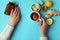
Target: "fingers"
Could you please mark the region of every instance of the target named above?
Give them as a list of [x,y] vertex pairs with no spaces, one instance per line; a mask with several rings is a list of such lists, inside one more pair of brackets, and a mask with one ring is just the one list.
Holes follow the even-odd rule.
[[42,18],[41,20],[40,18],[40,24],[38,25],[42,26],[43,22]]
[[19,20],[20,15],[19,12],[20,14],[18,7],[16,7],[14,11],[14,13],[12,9],[11,14],[15,19]]
[[47,23],[45,21],[42,17],[40,20],[40,26],[44,25],[45,24]]
[[14,11],[14,16],[18,18],[20,16],[18,7],[16,7]]
[[10,16],[14,15],[13,14],[13,10],[12,8]]
[[47,26],[45,25],[47,25],[45,20],[42,18],[43,22],[42,26],[43,25]]
[[16,10],[17,16],[21,15],[18,13],[20,13],[18,7],[17,8],[17,12]]
[[16,7],[13,13],[14,16],[17,16],[18,14],[18,13],[17,11],[18,7]]
[[17,9],[17,7],[16,7],[13,13],[14,15],[16,13]]
[[18,7],[17,6],[16,9],[16,17],[19,13]]
[[17,18],[18,20],[20,16],[20,12],[18,8],[17,7],[17,11],[18,15],[17,13]]
[[46,23],[44,19],[42,17],[43,23],[44,25]]

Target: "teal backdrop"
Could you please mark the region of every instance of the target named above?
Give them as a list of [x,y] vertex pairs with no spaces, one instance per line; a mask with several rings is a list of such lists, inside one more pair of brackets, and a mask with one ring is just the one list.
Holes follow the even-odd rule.
[[[31,9],[31,5],[35,3],[38,3],[39,5],[40,0],[14,0],[12,1],[18,3],[21,11],[21,16],[22,14],[21,19],[19,23],[16,27],[16,29],[15,29],[11,38],[11,40],[39,40],[40,39],[39,26],[38,27],[39,22],[34,22],[30,19],[30,15],[33,11]],[[54,22],[53,23],[51,26],[49,26],[47,33],[49,40],[60,40],[60,16],[53,16],[52,18]],[[2,32],[9,20],[9,16],[4,14],[4,11],[6,7],[7,3],[9,3],[9,0],[0,0],[0,32]],[[50,0],[53,1],[53,6],[54,7],[50,8],[58,11],[60,11],[60,0]],[[47,13],[45,12],[40,12],[41,15],[44,19],[44,15]],[[45,1],[47,0],[42,0]]]

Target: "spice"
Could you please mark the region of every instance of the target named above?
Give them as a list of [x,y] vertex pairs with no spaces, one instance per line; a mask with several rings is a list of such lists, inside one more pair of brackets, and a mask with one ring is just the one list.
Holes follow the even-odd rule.
[[41,9],[42,11],[46,11],[47,9],[46,5],[45,7],[44,5]]

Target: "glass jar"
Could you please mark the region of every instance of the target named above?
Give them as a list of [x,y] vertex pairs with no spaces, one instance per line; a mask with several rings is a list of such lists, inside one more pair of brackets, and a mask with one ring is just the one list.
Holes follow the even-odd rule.
[[10,15],[12,8],[14,11],[15,7],[19,6],[12,2],[9,2],[7,5],[4,13]]

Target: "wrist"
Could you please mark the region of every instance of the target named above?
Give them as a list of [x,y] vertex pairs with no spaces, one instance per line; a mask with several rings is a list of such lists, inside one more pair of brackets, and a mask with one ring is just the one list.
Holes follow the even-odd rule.
[[15,26],[15,25],[9,22],[8,24],[13,27]]
[[46,33],[40,33],[41,38],[42,37],[46,37],[47,36]]

